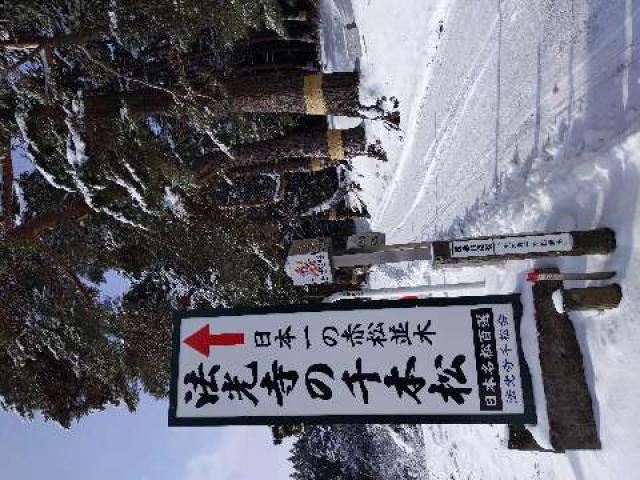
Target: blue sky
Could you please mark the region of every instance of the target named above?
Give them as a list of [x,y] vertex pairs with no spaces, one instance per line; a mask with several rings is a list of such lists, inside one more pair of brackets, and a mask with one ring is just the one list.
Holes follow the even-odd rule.
[[225,480],[286,479],[289,473],[289,446],[273,446],[268,427],[231,427],[167,428],[167,403],[144,397],[136,414],[130,414],[126,409],[114,408],[86,417],[67,431],[54,424],[37,419],[29,423],[12,413],[0,413],[0,475],[3,479],[30,480],[52,479],[77,480]]

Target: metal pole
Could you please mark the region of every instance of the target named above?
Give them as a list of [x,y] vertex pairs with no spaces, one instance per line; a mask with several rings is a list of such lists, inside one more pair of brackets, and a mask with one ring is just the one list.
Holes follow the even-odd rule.
[[400,245],[395,249],[388,249],[365,253],[359,253],[339,255],[335,255],[331,257],[331,262],[334,269],[347,267],[368,266],[378,264],[418,260],[430,260],[433,258],[431,246],[414,248],[404,245]]
[[351,300],[360,299],[379,300],[388,299],[390,300],[408,298],[426,298],[437,292],[447,292],[451,290],[474,289],[480,289],[484,288],[486,284],[485,280],[480,281],[454,284],[444,284],[424,286],[410,287],[375,289],[361,289],[353,291],[347,291],[337,292],[321,300],[325,303],[331,303],[342,300]]

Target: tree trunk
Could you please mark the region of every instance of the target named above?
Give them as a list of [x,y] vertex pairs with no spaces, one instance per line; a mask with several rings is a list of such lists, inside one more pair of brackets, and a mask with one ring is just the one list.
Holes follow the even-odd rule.
[[54,47],[63,45],[82,44],[101,31],[103,29],[95,28],[88,28],[72,33],[48,38],[44,37],[23,37],[19,39],[3,41],[0,41],[0,48],[5,49],[17,49],[45,47]]
[[227,175],[235,177],[252,176],[260,174],[281,174],[295,172],[313,172],[336,166],[340,162],[331,159],[313,158],[295,158],[291,159],[285,159],[258,165],[250,165],[237,167],[233,167],[225,171]]
[[232,55],[233,70],[236,75],[239,71],[255,73],[260,67],[264,70],[278,71],[284,67],[290,69],[300,68],[307,70],[311,68],[313,72],[320,72],[320,66],[319,57],[316,45],[308,42],[276,38],[269,41],[263,41],[259,43],[236,46]]
[[335,162],[361,155],[367,155],[367,148],[364,129],[359,127],[348,130],[333,130],[328,128],[323,118],[322,121],[309,121],[288,135],[268,141],[239,145],[231,149],[230,154],[234,158],[230,158],[222,152],[217,152],[207,157],[206,166],[201,172],[200,181],[205,181],[220,170],[260,166],[270,164],[276,164],[285,160],[300,159],[309,161],[313,159]]
[[129,93],[116,93],[103,95],[85,96],[85,112],[88,118],[105,117],[116,117],[119,113],[123,101],[131,114],[149,115],[165,113],[175,104],[173,96],[165,90],[146,88]]
[[[207,107],[212,114],[221,115],[232,112],[241,113],[295,113],[307,115],[334,115],[359,116],[358,77],[356,73],[315,74],[307,75],[302,71],[264,73],[253,75],[249,78],[237,77],[224,82],[222,89],[213,86],[212,91],[202,92],[197,101]],[[85,107],[87,116],[113,116],[118,114],[122,100],[126,103],[131,113],[147,115],[167,112],[177,102],[171,92],[160,89],[142,89],[131,93],[90,96],[85,97]],[[182,98],[189,103],[189,98],[176,94],[178,102]]]
[[227,100],[230,111],[267,113],[268,112],[283,112],[314,115],[332,115],[359,116],[358,82],[358,74],[353,72],[341,73],[307,75],[301,72],[272,72],[253,76],[249,79],[240,77],[232,79],[225,83],[229,96]]
[[72,200],[67,202],[61,211],[44,213],[9,232],[7,238],[13,241],[22,241],[34,239],[47,229],[52,227],[61,222],[77,219],[89,213],[90,209],[83,200]]
[[240,48],[242,47],[247,48],[267,42],[271,42],[277,39],[282,40],[289,41],[302,42],[314,45],[317,44],[317,39],[309,37],[297,38],[282,37],[275,32],[266,30],[266,31],[255,32],[246,39],[240,40],[236,43],[234,48]]

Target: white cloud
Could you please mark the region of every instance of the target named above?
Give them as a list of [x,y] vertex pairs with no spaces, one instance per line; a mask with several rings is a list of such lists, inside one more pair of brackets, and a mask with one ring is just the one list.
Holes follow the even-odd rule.
[[215,445],[191,458],[186,465],[186,480],[253,480],[257,479],[274,480],[288,480],[291,470],[288,460],[291,442],[286,442],[277,446],[273,445],[270,430],[266,427],[254,426],[256,427],[244,426],[240,427],[226,427],[216,438]]

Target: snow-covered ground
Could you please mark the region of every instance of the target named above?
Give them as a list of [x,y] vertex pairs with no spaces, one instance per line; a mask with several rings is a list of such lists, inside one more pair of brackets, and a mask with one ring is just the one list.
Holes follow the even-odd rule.
[[[571,313],[585,358],[585,368],[603,447],[601,451],[576,451],[561,455],[507,451],[504,426],[425,426],[426,460],[432,478],[475,479],[547,478],[568,479],[635,479],[640,465],[640,422],[635,403],[640,394],[638,370],[640,366],[640,250],[632,241],[640,232],[638,193],[640,169],[640,0],[630,0],[351,0],[322,0],[325,29],[324,63],[328,70],[347,69],[357,62],[338,47],[348,44],[338,25],[357,22],[363,52],[357,63],[362,75],[361,97],[364,103],[382,95],[398,97],[402,117],[400,131],[387,130],[381,122],[367,122],[368,138],[381,140],[390,158],[386,163],[364,158],[354,160],[354,175],[362,187],[361,196],[372,214],[371,229],[386,232],[389,243],[511,232],[552,231],[609,226],[617,232],[618,248],[614,255],[528,262],[512,262],[499,266],[433,271],[426,262],[380,266],[370,279],[373,287],[466,281],[486,278],[486,294],[521,292],[525,303],[523,334],[525,352],[536,381],[534,387],[540,423],[532,429],[539,442],[548,446],[545,414],[529,288],[522,274],[536,265],[556,265],[563,271],[615,270],[625,298],[619,309],[605,313]],[[584,282],[568,282],[568,286],[584,286]]]

